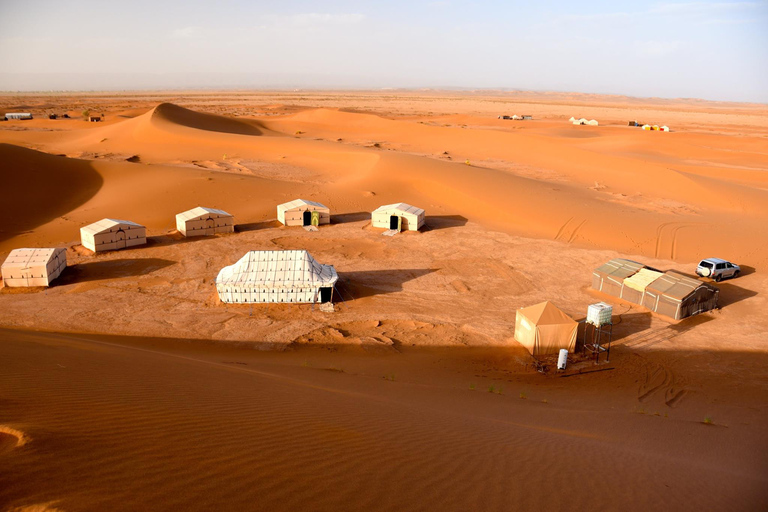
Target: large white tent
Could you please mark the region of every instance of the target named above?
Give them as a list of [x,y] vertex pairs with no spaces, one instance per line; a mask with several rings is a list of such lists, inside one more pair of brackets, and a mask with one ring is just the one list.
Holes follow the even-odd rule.
[[316,303],[332,301],[333,288],[338,278],[335,268],[331,265],[320,264],[305,250],[288,250],[286,251],[249,251],[235,264],[222,268],[216,279],[216,287],[221,301],[227,303]]
[[287,226],[308,226],[312,225],[316,226],[330,223],[330,209],[321,203],[302,199],[298,199],[277,206],[277,217],[280,222]]
[[97,252],[122,249],[129,247],[146,244],[146,227],[130,221],[106,218],[84,227],[80,229],[81,235],[81,242],[83,246],[92,251]]
[[396,203],[381,206],[372,212],[372,226],[376,228],[393,229],[393,230],[402,231],[406,230],[417,231],[424,225],[425,219],[425,210],[405,203]]
[[200,236],[208,236],[220,233],[229,233],[234,232],[234,217],[230,214],[222,210],[197,206],[199,207],[180,213],[176,215],[176,226],[178,231],[187,237]]
[[67,265],[65,248],[23,248],[13,250],[2,265],[1,272],[3,278],[4,286],[11,287],[28,287],[47,286],[60,275]]

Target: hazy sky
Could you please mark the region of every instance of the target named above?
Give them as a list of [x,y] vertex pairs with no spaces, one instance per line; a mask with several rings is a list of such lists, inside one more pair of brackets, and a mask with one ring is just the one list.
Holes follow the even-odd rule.
[[736,2],[514,1],[391,1],[387,2],[309,1],[85,0],[0,0],[0,90],[17,90],[232,86],[275,87],[449,87],[534,89],[768,102],[768,0]]

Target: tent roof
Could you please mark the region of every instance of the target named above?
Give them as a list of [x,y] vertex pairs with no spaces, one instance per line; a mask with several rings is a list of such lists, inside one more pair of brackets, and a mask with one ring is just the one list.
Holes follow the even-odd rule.
[[645,268],[641,268],[638,272],[624,280],[624,285],[628,286],[628,287],[641,292],[645,291],[646,287],[651,283],[663,275],[663,273]]
[[296,207],[307,206],[313,206],[327,209],[327,207],[321,203],[302,199],[297,199],[292,201],[278,205],[278,209],[288,210]]
[[131,221],[106,218],[81,228],[81,230],[91,234],[97,234],[111,229],[115,227],[120,227],[124,226],[129,227],[145,227]]
[[715,288],[706,283],[683,275],[670,270],[648,285],[647,289],[655,291],[673,299],[682,300],[700,287]]
[[420,215],[424,213],[424,210],[420,208],[404,203],[393,203],[395,204],[384,205],[377,208],[374,212],[382,212],[386,211],[393,210],[399,211],[404,213],[408,213],[416,215]]
[[645,268],[643,264],[630,260],[618,258],[617,259],[613,259],[594,270],[619,279],[624,279],[636,273],[641,269]]
[[291,286],[330,286],[337,281],[338,277],[335,268],[331,265],[320,264],[305,250],[288,250],[284,251],[249,251],[236,263],[221,269],[216,279],[216,284],[253,284],[261,286],[278,286],[282,287]]
[[232,216],[232,215],[222,210],[198,206],[194,208],[181,213],[176,215],[184,220],[189,220],[204,216],[210,214],[216,214],[226,216]]
[[535,325],[575,324],[575,321],[556,306],[548,301],[547,301],[521,309],[518,311]]
[[1,266],[4,268],[27,268],[33,264],[45,264],[55,255],[57,251],[64,251],[64,248],[20,248],[12,251]]

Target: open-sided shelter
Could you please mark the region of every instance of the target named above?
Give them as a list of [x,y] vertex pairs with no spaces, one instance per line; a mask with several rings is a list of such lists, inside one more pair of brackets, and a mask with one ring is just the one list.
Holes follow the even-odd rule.
[[277,206],[277,216],[279,221],[286,226],[317,226],[330,223],[330,209],[321,203],[302,199],[296,199],[296,200],[286,203]]
[[570,352],[574,351],[576,343],[578,323],[550,302],[546,301],[536,305],[517,310],[514,337],[520,343],[534,356],[540,356],[558,353],[560,349],[566,349]]
[[129,247],[146,244],[146,227],[130,221],[106,218],[84,227],[80,229],[81,235],[81,242],[83,246],[92,251],[97,252],[122,249]]
[[624,280],[629,277],[635,274],[641,269],[645,268],[645,266],[635,261],[624,259],[613,259],[594,270],[592,277],[592,288],[598,291],[617,297],[621,297],[624,286]]
[[66,250],[62,248],[24,248],[12,250],[2,265],[1,272],[5,287],[28,287],[49,286],[51,282],[58,277],[67,266],[66,255]]
[[717,287],[672,271],[668,271],[646,286],[642,305],[655,312],[679,320],[703,312],[716,309],[719,292]]
[[372,226],[376,228],[390,229],[400,231],[417,231],[424,225],[425,219],[425,210],[405,203],[396,203],[381,206],[372,212]]
[[230,214],[222,210],[197,206],[199,207],[180,213],[176,215],[176,226],[178,231],[187,237],[200,236],[207,236],[222,233],[229,233],[234,232],[234,217]]
[[333,289],[338,278],[335,268],[331,265],[320,264],[305,250],[289,250],[285,251],[249,251],[235,264],[222,268],[216,279],[216,288],[222,302],[229,303],[320,303],[332,301]]

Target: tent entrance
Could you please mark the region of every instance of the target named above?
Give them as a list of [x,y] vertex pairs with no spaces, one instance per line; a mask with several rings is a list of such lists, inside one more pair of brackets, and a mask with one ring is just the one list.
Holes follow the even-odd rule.
[[211,235],[215,234],[215,222],[213,218],[209,217],[209,218],[205,219],[205,235]]
[[331,287],[322,287],[319,289],[320,293],[320,302],[323,303],[331,302],[332,298],[332,292],[333,288]]
[[320,212],[318,211],[315,211],[311,212],[311,225],[314,226],[319,226],[320,216]]
[[401,229],[402,224],[402,220],[400,216],[399,216],[394,215],[390,216],[390,229],[400,231]]
[[312,224],[312,212],[305,210],[303,213],[303,226],[308,226]]
[[116,232],[115,241],[115,248],[118,249],[122,249],[126,247],[126,234],[124,230],[120,229]]

